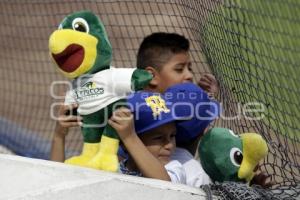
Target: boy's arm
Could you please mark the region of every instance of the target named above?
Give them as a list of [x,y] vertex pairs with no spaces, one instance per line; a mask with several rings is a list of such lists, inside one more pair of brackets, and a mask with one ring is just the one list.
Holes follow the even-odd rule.
[[58,120],[56,123],[55,131],[53,136],[51,149],[50,160],[60,162],[64,162],[65,158],[65,154],[64,150],[65,146],[65,137],[68,133],[69,128],[78,126],[81,122],[81,117],[79,116],[67,115],[66,113],[71,110],[75,109],[78,107],[75,103],[70,105],[61,105],[59,109],[59,114]]
[[50,160],[60,162],[64,162],[65,158],[64,148],[65,146],[65,135],[67,134],[68,130],[69,129],[62,127],[57,121],[54,134],[52,141],[51,151]]
[[145,177],[159,179],[163,180],[170,181],[170,178],[165,168],[148,150],[137,135],[134,129],[134,125],[133,116],[129,109],[125,108],[121,108],[116,110],[111,118],[108,123],[114,128],[115,128],[118,133],[120,138],[128,151],[135,162],[140,171]]
[[132,134],[132,135],[122,140],[128,151],[136,163],[141,172],[145,177],[159,179],[168,181],[172,181],[171,180],[166,170],[162,164],[149,152],[145,146],[141,141],[136,134]]

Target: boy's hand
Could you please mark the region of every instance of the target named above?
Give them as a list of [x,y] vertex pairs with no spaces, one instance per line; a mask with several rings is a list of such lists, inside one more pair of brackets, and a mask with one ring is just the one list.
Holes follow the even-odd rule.
[[211,74],[203,74],[205,75],[201,76],[200,80],[198,81],[198,85],[209,94],[209,96],[217,97],[216,96],[218,95],[219,91],[219,85],[215,77]]
[[[81,116],[73,115],[72,114],[74,113],[71,113],[70,112],[78,107],[78,105],[76,104],[66,105],[62,104],[59,108],[58,115],[57,123],[56,124],[55,133],[61,136],[66,136],[70,127],[75,127],[81,125],[82,121],[81,123],[82,118]],[[71,115],[68,115],[69,112]]]
[[109,120],[108,122],[117,132],[122,141],[123,141],[127,138],[135,134],[134,123],[133,119],[133,115],[129,109],[124,107],[123,107],[114,111],[114,112],[112,116]]
[[[254,176],[250,182],[250,186],[253,185],[260,185],[261,187],[266,189],[267,188],[271,187],[276,183],[273,181],[271,181],[267,179],[271,177],[264,172],[258,172],[258,173],[254,175]],[[258,170],[258,166],[255,166],[257,167],[253,170],[256,171]]]

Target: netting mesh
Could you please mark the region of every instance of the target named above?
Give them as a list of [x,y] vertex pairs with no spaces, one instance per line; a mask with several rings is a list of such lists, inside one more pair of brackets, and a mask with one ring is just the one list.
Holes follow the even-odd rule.
[[[267,140],[270,151],[266,159],[261,164],[261,169],[269,174],[277,183],[274,187],[289,187],[297,193],[300,189],[294,186],[299,184],[300,175],[299,170],[300,107],[299,103],[300,91],[300,55],[300,2],[296,0],[223,0],[164,0],[64,0],[23,0],[1,0],[0,5],[1,24],[0,33],[0,88],[2,92],[0,99],[0,144],[20,155],[48,159],[55,122],[50,116],[51,104],[58,101],[50,95],[50,86],[54,81],[65,80],[60,74],[56,72],[48,55],[48,39],[64,16],[74,11],[86,9],[93,11],[100,17],[106,28],[113,47],[113,65],[119,67],[135,67],[137,49],[144,36],[157,31],[174,32],[185,35],[191,41],[191,57],[196,81],[204,73],[213,73],[220,83],[221,88],[219,98],[224,108],[223,117],[215,124],[232,129],[236,132],[244,132],[253,131],[261,134]],[[81,135],[78,129],[73,129],[67,137],[66,146],[67,156],[77,154],[81,147]],[[55,91],[56,95],[64,90],[64,86],[56,86]]]
[[[245,105],[256,108],[262,103],[263,117],[259,120],[251,120],[258,117],[258,113],[247,113],[240,119],[230,121],[232,125],[241,132],[252,130],[263,135],[268,142],[270,151],[263,167],[274,179],[283,183],[282,185],[288,185],[299,181],[299,123],[300,119],[299,104],[300,84],[299,80],[300,72],[299,66],[300,38],[299,32],[300,26],[299,1],[244,1],[224,1],[221,6],[216,6],[210,10],[204,24],[201,28],[201,39],[207,60],[217,77],[222,83],[222,92],[226,91],[226,97],[223,93],[222,100],[231,115],[233,110],[238,113],[241,107],[245,109]],[[255,104],[249,105],[249,101]]]
[[291,200],[296,199],[300,195],[296,192],[300,190],[299,185],[295,188],[291,186],[289,187],[278,187],[275,189],[264,189],[259,186],[255,185],[250,187],[247,184],[234,182],[230,182],[218,183],[219,182],[215,183],[216,184],[206,186],[202,186],[204,190],[207,194],[208,199],[213,199],[213,195],[217,196],[219,198],[217,199],[236,200]]

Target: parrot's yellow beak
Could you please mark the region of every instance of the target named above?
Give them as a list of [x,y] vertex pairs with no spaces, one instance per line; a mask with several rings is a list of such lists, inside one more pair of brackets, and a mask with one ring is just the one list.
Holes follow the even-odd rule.
[[243,160],[241,164],[240,168],[238,172],[238,176],[240,179],[244,179],[248,182],[253,178],[254,174],[254,169],[261,159],[262,159],[267,155],[268,151],[267,143],[266,142],[261,136],[261,135],[254,133],[245,133],[240,135],[241,139],[242,139],[243,151]]
[[95,37],[89,34],[69,29],[63,29],[61,30],[57,30],[52,33],[49,39],[49,48],[51,55],[52,59],[54,60],[57,65],[58,70],[62,73],[67,77],[72,79],[77,77],[85,73],[91,69],[95,62],[97,54],[97,49],[98,39]]

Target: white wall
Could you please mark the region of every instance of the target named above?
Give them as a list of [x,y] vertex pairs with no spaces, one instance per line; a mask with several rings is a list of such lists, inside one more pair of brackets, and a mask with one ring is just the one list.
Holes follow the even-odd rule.
[[61,199],[68,200],[88,200],[92,199],[111,200],[136,200],[140,199],[145,200],[198,200],[205,199],[205,193],[199,189],[177,184],[173,184],[169,182],[157,180],[124,175],[79,167],[48,161],[28,158],[11,155],[0,154],[0,199],[3,200],[17,199],[15,200],[26,199],[30,199],[57,200]]

